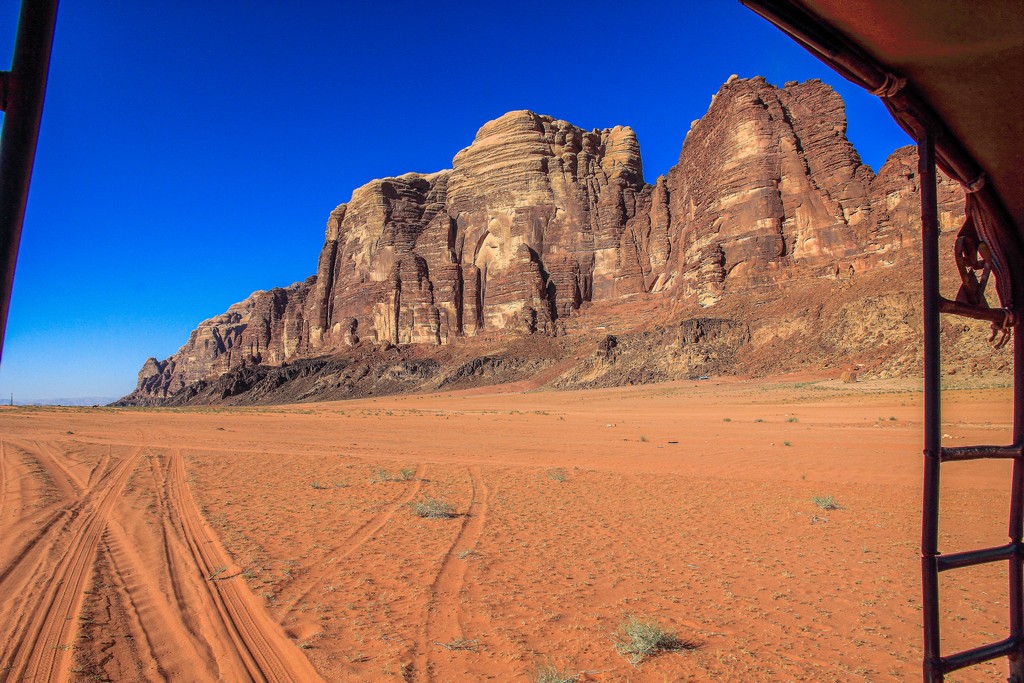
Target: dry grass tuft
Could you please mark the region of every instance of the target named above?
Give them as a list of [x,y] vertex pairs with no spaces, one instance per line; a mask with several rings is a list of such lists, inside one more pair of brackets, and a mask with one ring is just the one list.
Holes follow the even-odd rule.
[[449,504],[436,498],[427,497],[421,500],[410,503],[410,506],[415,514],[422,518],[450,518],[455,517],[454,507]]
[[829,495],[825,496],[814,496],[811,501],[820,508],[824,510],[836,510],[840,509],[840,506],[833,496]]
[[576,683],[579,679],[577,674],[570,674],[560,670],[552,664],[538,666],[534,672],[532,679],[533,683]]
[[562,468],[552,468],[547,471],[547,477],[555,481],[562,482],[566,481],[567,476],[565,470]]
[[665,631],[653,620],[645,620],[635,616],[629,616],[625,622],[621,624],[614,638],[616,651],[634,666],[638,665],[646,658],[661,652],[679,651],[696,649],[697,645],[693,642],[681,640],[673,634]]

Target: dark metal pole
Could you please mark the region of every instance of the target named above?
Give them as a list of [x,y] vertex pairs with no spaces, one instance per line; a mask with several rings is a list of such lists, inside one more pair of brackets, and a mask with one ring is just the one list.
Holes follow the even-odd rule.
[[[1016,552],[1010,560],[1009,583],[1010,621],[1010,634],[1014,642],[1014,651],[1009,655],[1010,669],[1009,683],[1024,683],[1024,545],[1021,540],[1024,535],[1024,462],[1018,457],[1014,462],[1009,528],[1010,542],[1016,546]],[[1018,445],[1024,443],[1024,338],[1020,324],[1013,332],[1014,338],[1014,403],[1013,444]]]
[[0,355],[1,359],[17,258],[41,118],[57,11],[57,0],[23,0],[20,13],[11,71],[3,74],[0,93],[5,114],[2,134],[0,138]]
[[934,139],[930,131],[925,130],[918,141],[923,253],[924,365],[924,410],[925,414],[923,511],[922,522],[922,571],[924,650],[923,670],[925,683],[941,683],[944,678],[941,663],[938,602],[938,570],[936,560],[938,551],[939,495],[939,471],[941,452],[941,384],[939,346],[939,288],[937,195]]

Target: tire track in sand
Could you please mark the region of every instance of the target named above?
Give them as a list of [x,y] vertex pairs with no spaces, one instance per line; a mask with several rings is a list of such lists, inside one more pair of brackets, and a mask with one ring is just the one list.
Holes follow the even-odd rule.
[[[187,680],[204,683],[245,677],[241,666],[230,671],[230,664],[238,661],[227,638],[222,638],[218,617],[188,549],[176,516],[168,505],[166,454],[158,453],[148,458],[149,465],[137,468],[115,515],[111,516],[97,556],[94,584],[103,587],[86,600],[84,609],[107,615],[102,624],[83,624],[76,659],[87,672],[114,680]],[[114,646],[117,637],[123,645]]]
[[[376,535],[393,517],[400,508],[410,503],[422,488],[422,483],[427,471],[426,465],[418,465],[410,486],[406,487],[405,491],[380,511],[356,528],[342,541],[328,551],[333,562],[345,559]],[[285,608],[284,613],[290,612],[308,598],[316,586],[320,584],[326,569],[304,578],[301,583],[294,581],[293,586],[301,593]]]
[[62,671],[66,652],[61,646],[66,644],[76,627],[74,616],[82,601],[84,585],[91,573],[99,541],[106,527],[107,519],[120,493],[141,456],[142,447],[138,447],[133,453],[117,464],[95,495],[95,502],[91,507],[83,506],[67,550],[58,562],[42,595],[35,600],[36,610],[27,627],[19,630],[19,635],[13,640],[3,667],[0,671],[0,681],[15,680],[48,681],[56,678],[55,674]]
[[0,586],[7,578],[32,551],[58,521],[64,519],[64,528],[72,522],[83,504],[82,497],[69,483],[59,476],[55,478],[50,471],[58,467],[48,460],[53,460],[52,451],[43,449],[37,441],[34,447],[8,439],[0,440],[0,523],[6,532],[0,552]]
[[[2,465],[4,472],[3,504],[21,509],[21,518],[7,526],[15,545],[3,547],[3,558],[0,562],[0,589],[6,592],[24,593],[35,569],[21,566],[32,557],[39,568],[46,559],[34,552],[41,541],[48,537],[52,540],[42,546],[43,551],[67,545],[68,541],[61,541],[59,534],[74,533],[76,522],[88,505],[103,494],[106,479],[122,460],[118,460],[110,467],[105,467],[112,459],[109,452],[101,458],[102,470],[99,463],[90,476],[89,487],[77,494],[69,480],[59,476],[54,478],[53,471],[60,471],[59,463],[52,462],[56,457],[51,449],[41,447],[34,449],[24,443],[6,440],[4,446]],[[22,453],[20,473],[11,476],[13,456],[12,447]],[[44,487],[41,492],[24,485],[26,478],[41,477]],[[10,584],[9,576],[14,573],[21,573],[22,584]],[[43,501],[37,512],[25,514],[24,509],[37,506],[30,501]],[[0,600],[0,616],[3,612],[4,601]],[[6,514],[18,514],[18,510],[9,510]],[[11,484],[21,483],[20,488]]]
[[186,482],[184,461],[178,449],[171,449],[168,464],[168,488],[173,506],[177,508],[190,551],[200,572],[207,580],[203,582],[216,607],[219,619],[227,636],[238,654],[249,678],[256,681],[321,681],[322,679],[296,645],[289,640],[279,625],[272,621],[243,582],[235,580],[213,580],[231,564],[226,553],[202,517]]
[[462,524],[456,537],[442,561],[440,569],[429,590],[422,621],[423,626],[415,657],[415,672],[417,680],[428,681],[433,680],[431,651],[439,647],[438,643],[449,643],[465,637],[461,605],[466,573],[470,563],[458,557],[463,552],[472,550],[478,544],[487,516],[489,492],[478,465],[469,468],[472,484],[472,495],[468,511],[462,518]]
[[[61,498],[57,486],[46,473],[46,469],[26,447],[9,440],[0,440],[0,523],[6,532],[0,550],[0,588],[13,594],[24,594],[24,585],[9,585],[6,577],[16,570],[57,522],[63,519],[65,528],[72,523],[83,503],[80,499],[69,501]],[[17,601],[0,599],[0,617],[9,604]],[[30,580],[33,576],[30,569],[22,575]],[[0,629],[0,642],[5,637],[4,629]]]
[[[46,442],[41,440],[35,440],[34,443],[39,453],[46,456],[39,459],[55,481],[59,479],[63,480],[63,486],[57,485],[62,489],[62,493],[66,491],[72,498],[80,497],[85,489],[86,483],[81,480],[79,476],[74,473],[67,463],[63,454]],[[54,475],[59,472],[59,477]]]

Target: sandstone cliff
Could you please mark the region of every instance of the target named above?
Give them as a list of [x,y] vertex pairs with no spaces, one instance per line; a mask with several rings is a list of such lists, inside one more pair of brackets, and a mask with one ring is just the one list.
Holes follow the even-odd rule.
[[[232,388],[202,391],[227,373],[237,380],[310,358],[330,356],[358,364],[397,345],[401,357],[437,357],[429,371],[419,364],[409,386],[450,382],[444,363],[503,369],[495,377],[521,376],[563,359],[562,385],[591,385],[678,376],[726,364],[750,372],[791,369],[794,365],[758,352],[787,342],[818,350],[806,357],[837,359],[849,356],[821,316],[830,292],[847,291],[852,305],[859,291],[851,282],[877,281],[862,296],[890,294],[917,277],[909,266],[919,259],[916,159],[912,150],[897,151],[875,175],[848,141],[843,101],[820,80],[774,87],[760,78],[731,78],[715,95],[705,116],[691,125],[675,168],[652,184],[645,183],[638,139],[628,126],[589,131],[528,111],[514,111],[482,126],[471,145],[456,154],[450,170],[373,180],[330,214],[315,276],[286,288],[257,292],[224,314],[201,323],[181,350],[165,361],[147,360],[129,402],[161,402],[186,393],[211,401]],[[636,367],[662,369],[621,374],[630,341],[598,363],[575,343],[537,346],[554,357],[531,362],[483,363],[484,354],[523,337],[600,336],[612,328],[647,333]],[[951,234],[962,218],[962,193],[946,179],[941,188],[943,229]],[[819,317],[794,315],[793,304],[822,298]],[[896,349],[888,353],[898,369],[919,360]],[[334,396],[332,387],[356,386],[331,381],[305,397]],[[655,363],[658,343],[676,349]]]

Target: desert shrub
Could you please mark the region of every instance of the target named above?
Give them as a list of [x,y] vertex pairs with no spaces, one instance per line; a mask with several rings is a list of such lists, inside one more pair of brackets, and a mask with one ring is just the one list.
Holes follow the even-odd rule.
[[450,518],[455,516],[454,509],[451,505],[438,499],[428,497],[421,500],[410,503],[411,508],[416,515],[422,518]]
[[790,423],[794,423],[799,422],[798,418],[794,417],[791,417],[787,418],[786,422]]
[[387,470],[382,468],[377,468],[372,473],[370,477],[370,483],[402,482],[414,479],[415,475],[415,468],[402,468],[396,476]]
[[635,667],[646,658],[660,652],[677,651],[691,649],[697,647],[692,643],[681,640],[673,634],[665,631],[653,620],[645,620],[635,616],[629,616],[626,621],[621,624],[614,638],[616,652],[625,658]]
[[561,671],[553,665],[541,665],[535,671],[532,678],[533,683],[576,683],[578,680],[578,675]]
[[551,479],[555,481],[564,482],[567,477],[565,470],[562,468],[552,468],[547,471],[547,476]]
[[824,510],[835,510],[840,509],[840,506],[833,496],[829,495],[825,496],[814,496],[811,501],[820,508]]

